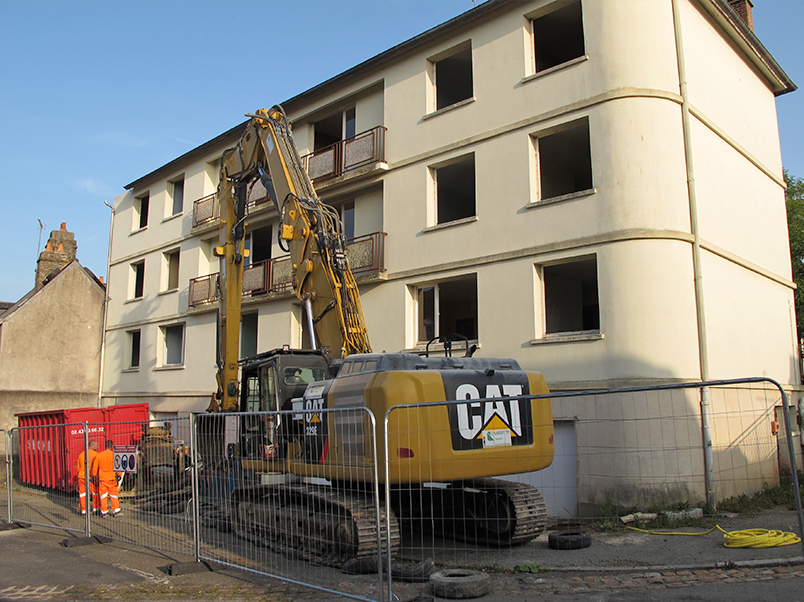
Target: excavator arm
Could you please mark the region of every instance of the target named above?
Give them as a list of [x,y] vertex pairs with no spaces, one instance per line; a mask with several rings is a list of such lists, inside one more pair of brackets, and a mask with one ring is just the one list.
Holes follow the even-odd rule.
[[243,261],[248,252],[244,247],[246,208],[249,189],[259,180],[263,183],[280,217],[279,246],[290,254],[294,293],[304,305],[313,347],[327,350],[334,358],[371,351],[362,311],[358,288],[348,263],[342,225],[336,210],[321,202],[302,163],[290,132],[290,125],[282,108],[276,106],[269,110],[260,109],[253,115],[237,144],[222,154],[218,195],[221,205],[220,244],[214,251],[220,259],[218,337],[218,390],[216,397],[221,411],[237,410],[239,344],[242,294]]

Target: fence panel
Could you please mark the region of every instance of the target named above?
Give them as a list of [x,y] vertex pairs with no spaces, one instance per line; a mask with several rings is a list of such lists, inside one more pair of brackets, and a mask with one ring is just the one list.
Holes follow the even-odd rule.
[[10,510],[11,480],[11,448],[10,433],[3,429],[0,429],[0,443],[3,447],[3,453],[0,462],[0,520],[4,521],[11,522]]
[[10,505],[9,517],[12,521],[79,532],[86,532],[86,518],[80,514],[77,471],[78,456],[85,450],[84,423],[60,424],[43,424],[21,427],[11,429],[10,444],[12,482],[10,494],[7,498]]
[[192,465],[194,457],[189,448],[190,418],[178,418],[168,422],[145,421],[105,423],[102,436],[96,437],[99,451],[108,450],[114,461],[113,472],[117,475],[119,512],[115,515],[114,478],[104,485],[104,475],[100,473],[99,494],[100,514],[94,514],[91,528],[94,535],[101,535],[120,541],[137,544],[149,548],[190,555],[194,554],[193,521],[191,498]]
[[[384,542],[379,526],[384,525],[378,494],[375,418],[366,409],[300,411],[195,415],[197,446],[203,462],[198,475],[200,530],[199,558],[205,559],[358,599],[381,600],[383,584],[379,548]],[[355,556],[367,576],[351,583],[344,580],[339,568]],[[337,436],[338,445],[328,445]]]
[[[384,419],[385,501],[401,525],[400,557],[412,561],[432,559],[437,569],[473,568],[514,570],[535,564],[577,566],[614,562],[635,567],[677,564],[678,557],[670,558],[667,546],[652,546],[649,554],[642,545],[621,545],[598,557],[601,548],[635,536],[625,524],[652,528],[675,527],[699,532],[725,520],[718,507],[732,508],[735,502],[788,481],[793,474],[782,413],[783,395],[773,382],[736,382],[703,386],[651,387],[516,398],[478,399],[392,408]],[[782,548],[729,550],[730,561],[800,556],[801,545]],[[722,560],[723,547],[716,537],[700,559],[713,565]],[[598,550],[569,554],[553,551],[553,545],[587,545],[594,537]],[[537,404],[546,402],[553,410],[552,431],[546,436]],[[794,446],[799,469],[801,465],[801,446]],[[801,512],[797,529],[788,523],[785,528],[801,532]],[[534,470],[543,457],[550,466]]]

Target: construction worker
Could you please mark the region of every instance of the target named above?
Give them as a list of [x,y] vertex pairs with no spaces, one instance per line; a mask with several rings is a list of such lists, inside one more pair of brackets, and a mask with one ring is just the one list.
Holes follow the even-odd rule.
[[86,479],[86,467],[88,463],[90,467],[98,453],[98,442],[94,440],[89,441],[88,457],[89,461],[87,462],[84,450],[79,454],[77,462],[78,485],[80,505],[80,513],[85,516],[87,509],[87,502],[86,497],[88,489],[92,498],[92,508],[93,512],[99,510],[99,503],[97,485],[90,479]]
[[90,471],[91,476],[98,484],[98,490],[100,498],[100,511],[102,517],[106,517],[108,513],[109,501],[111,501],[111,515],[116,516],[120,513],[120,509],[118,483],[117,476],[121,476],[125,473],[116,473],[114,470],[114,461],[113,442],[107,439],[105,446],[105,450],[96,455]]

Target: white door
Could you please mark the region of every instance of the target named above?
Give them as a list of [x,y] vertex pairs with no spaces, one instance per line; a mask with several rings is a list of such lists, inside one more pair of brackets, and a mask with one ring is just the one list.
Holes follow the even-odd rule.
[[555,453],[552,465],[545,469],[538,471],[503,477],[508,480],[525,483],[535,486],[544,497],[548,516],[556,518],[571,518],[577,516],[577,493],[575,427],[574,422],[570,421],[554,422]]

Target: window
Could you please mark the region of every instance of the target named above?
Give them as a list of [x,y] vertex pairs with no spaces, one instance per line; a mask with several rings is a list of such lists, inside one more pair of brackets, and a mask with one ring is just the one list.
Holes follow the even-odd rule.
[[165,326],[161,327],[164,342],[163,353],[163,366],[178,366],[183,365],[184,361],[183,353],[184,349],[184,324],[176,324],[178,325]]
[[537,18],[532,21],[534,45],[535,65],[536,74],[540,72],[585,55],[581,1],[577,0],[569,4]]
[[341,218],[343,226],[343,230],[346,240],[350,240],[355,238],[355,210],[354,201],[344,202],[341,208]]
[[145,194],[135,200],[135,205],[137,224],[137,228],[141,229],[146,227],[148,224],[149,200],[149,195]]
[[597,268],[596,257],[587,259],[541,267],[544,296],[545,334],[552,334],[585,331],[599,331],[600,325]]
[[539,180],[539,192],[538,196],[540,200],[548,199],[593,189],[589,127],[588,120],[585,118],[550,134],[540,136],[535,139]]
[[441,282],[417,289],[418,321],[418,341],[423,344],[437,337],[458,334],[470,340],[478,340],[477,318],[478,314],[476,274],[469,277],[456,280]]
[[432,169],[435,184],[436,206],[436,224],[442,224],[474,216],[476,211],[475,188],[475,172],[474,155],[472,154],[453,162]]
[[131,265],[132,273],[132,280],[130,292],[130,298],[135,299],[143,298],[144,288],[144,277],[145,267],[144,260]]
[[249,257],[245,259],[245,267],[271,259],[272,251],[272,226],[270,225],[256,229],[246,235],[244,242],[244,248],[249,249]]
[[179,276],[180,254],[179,250],[176,249],[171,251],[164,253],[164,266],[165,272],[164,291],[169,291],[179,289]]
[[182,213],[184,200],[184,176],[182,178],[176,181],[168,183],[168,193],[172,200],[172,211],[171,215],[176,215]]
[[241,323],[240,354],[241,358],[247,358],[257,355],[258,316],[257,312],[249,314],[243,314],[241,318]]
[[134,369],[139,368],[140,364],[141,336],[141,330],[128,331],[129,341],[129,348],[130,352],[129,357],[129,368]]
[[472,55],[471,44],[467,42],[443,58],[432,59],[433,79],[435,83],[435,91],[436,111],[445,108],[464,100],[472,98],[473,94]]
[[356,133],[356,109],[352,107],[323,119],[314,123],[314,151],[319,151],[339,142],[352,139]]

